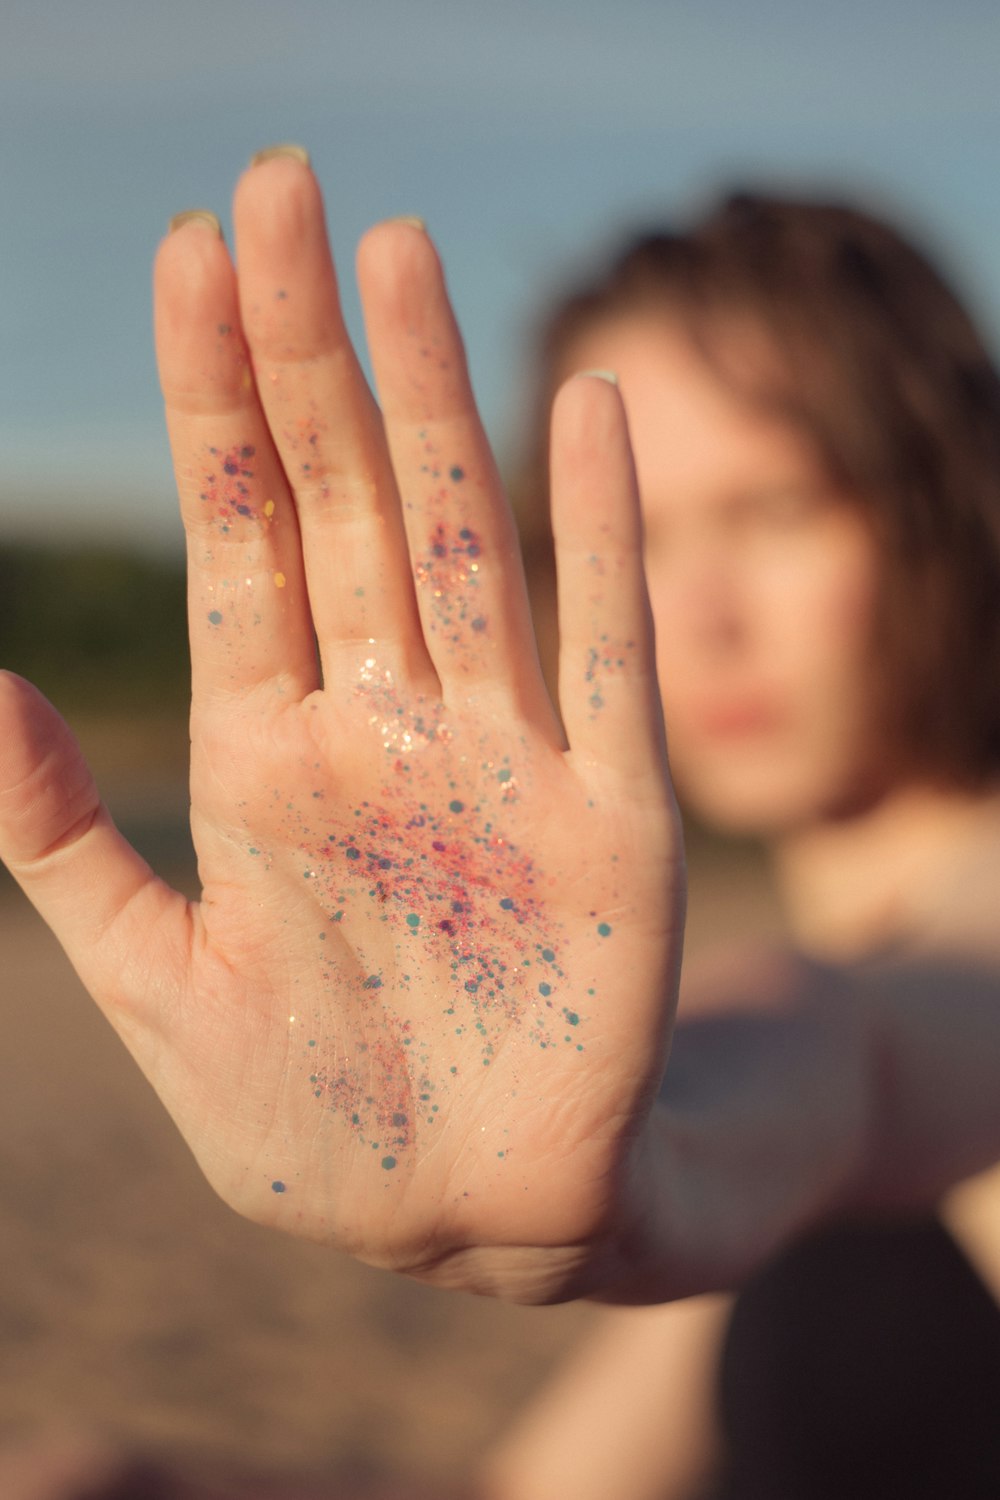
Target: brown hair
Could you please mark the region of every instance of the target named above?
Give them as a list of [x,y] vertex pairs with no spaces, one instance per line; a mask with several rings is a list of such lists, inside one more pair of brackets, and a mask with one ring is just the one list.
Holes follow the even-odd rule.
[[[969,315],[930,263],[892,227],[852,207],[740,192],[727,198],[689,231],[640,235],[558,307],[542,329],[538,410],[547,410],[576,338],[598,321],[659,310],[678,317],[708,362],[738,393],[799,425],[813,440],[833,479],[871,515],[884,561],[879,642],[887,734],[913,767],[952,783],[979,786],[1000,771],[1000,377]],[[726,361],[734,319],[761,332],[769,357],[751,373]],[[529,454],[523,494],[538,513],[547,465],[547,430],[539,424]]]

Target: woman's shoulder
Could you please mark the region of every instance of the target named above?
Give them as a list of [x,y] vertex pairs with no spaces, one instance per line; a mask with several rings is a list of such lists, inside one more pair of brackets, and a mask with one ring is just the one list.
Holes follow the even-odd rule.
[[684,968],[680,992],[679,1020],[705,1019],[724,1013],[778,1013],[799,1007],[804,991],[815,979],[820,967],[812,963],[790,945],[774,941],[746,941],[701,953]]
[[924,958],[962,962],[1000,969],[1000,791],[992,791],[975,800],[964,837],[956,841],[951,857],[937,879],[926,887],[899,949],[903,960]]

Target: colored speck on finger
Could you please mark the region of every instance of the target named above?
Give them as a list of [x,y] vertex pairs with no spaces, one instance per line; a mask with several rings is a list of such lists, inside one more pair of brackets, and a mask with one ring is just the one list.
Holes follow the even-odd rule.
[[381,1165],[384,1170],[391,1170],[395,1168],[397,1164],[397,1159],[393,1156],[389,1155],[382,1158]]
[[610,925],[606,922],[600,922],[597,927],[597,931],[600,936],[605,937],[611,935],[612,929]]
[[451,467],[450,472],[450,477],[452,481],[457,483],[462,481],[465,476],[464,469],[460,466],[456,465]]
[[286,582],[286,575],[282,572],[278,571],[273,574],[273,579],[275,586],[279,589],[285,588]]
[[271,1187],[272,1191],[277,1194],[282,1194],[286,1192],[286,1185],[283,1181],[277,1180],[272,1182]]
[[208,615],[208,619],[211,624],[216,626],[222,623],[223,619],[222,613],[218,610],[211,610]]
[[453,814],[458,814],[464,811],[464,804],[461,800],[455,799],[449,803],[449,809]]

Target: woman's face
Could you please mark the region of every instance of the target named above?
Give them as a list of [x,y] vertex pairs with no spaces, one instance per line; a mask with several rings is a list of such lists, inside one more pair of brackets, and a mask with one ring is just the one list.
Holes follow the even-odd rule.
[[573,344],[567,369],[612,368],[618,376],[630,423],[646,529],[646,557],[672,769],[682,795],[699,814],[733,832],[775,835],[857,810],[883,789],[887,757],[878,744],[872,665],[878,566],[871,526],[861,509],[833,487],[809,441],[792,426],[749,405],[724,385],[674,322],[637,315],[596,325]]

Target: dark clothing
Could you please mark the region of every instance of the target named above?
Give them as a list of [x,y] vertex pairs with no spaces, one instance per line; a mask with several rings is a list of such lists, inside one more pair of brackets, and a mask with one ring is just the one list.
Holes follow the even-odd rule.
[[721,1412],[729,1449],[725,1474],[713,1500],[937,1500],[1000,1500],[1000,1308],[952,1239],[935,1219],[912,1224],[843,1227],[819,1233],[786,1250],[749,1283],[737,1300],[721,1361]]

